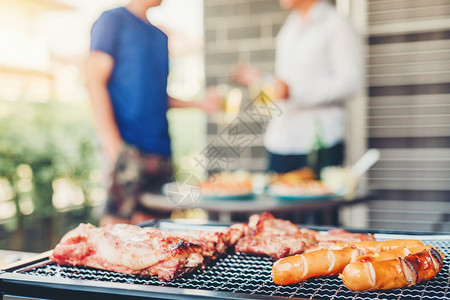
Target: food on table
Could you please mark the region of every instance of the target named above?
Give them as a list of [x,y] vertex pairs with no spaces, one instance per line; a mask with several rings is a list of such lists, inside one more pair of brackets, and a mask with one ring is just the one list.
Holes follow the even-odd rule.
[[160,280],[169,280],[200,267],[204,266],[208,259],[212,259],[225,252],[230,245],[230,241],[236,241],[236,235],[242,235],[241,228],[236,226],[223,232],[212,233],[203,231],[179,234],[168,231],[163,231],[156,228],[142,228],[138,226],[123,224],[110,225],[98,228],[90,224],[80,224],[77,228],[67,233],[53,251],[50,259],[62,265],[78,265],[91,267],[130,274],[149,275],[147,276],[157,275]]
[[433,248],[429,248],[417,253],[411,254],[403,258],[401,257],[394,259],[382,261],[368,262],[359,262],[351,263],[345,267],[342,273],[339,277],[343,282],[346,287],[354,291],[361,291],[382,290],[400,288],[414,285],[418,283],[432,279],[442,270],[443,262],[441,255]]
[[296,283],[315,277],[337,275],[350,263],[351,259],[362,254],[362,250],[355,248],[348,247],[338,250],[323,249],[283,258],[274,263],[272,270],[272,276],[274,284],[285,285]]
[[201,183],[202,194],[206,196],[223,196],[244,195],[248,195],[253,193],[252,177],[250,173],[241,171],[237,171],[235,172],[223,172],[214,174],[209,177]]
[[336,240],[350,242],[355,242],[365,240],[374,240],[374,235],[358,233],[354,234],[343,230],[330,230],[328,233],[322,234],[317,231],[301,228],[289,221],[275,218],[272,214],[266,212],[259,215],[255,215],[251,216],[248,224],[249,228],[249,232],[236,243],[234,251],[239,252],[267,255],[274,259],[278,259],[284,257],[302,253],[306,251],[331,244],[331,241]]
[[298,169],[290,172],[284,173],[279,173],[271,175],[270,180],[272,183],[277,182],[282,182],[287,184],[294,185],[298,182],[301,181],[307,181],[316,180],[317,176],[312,169],[306,167],[304,168]]
[[275,174],[270,176],[270,182],[269,189],[270,193],[274,195],[285,196],[311,196],[328,195],[333,193],[322,181],[318,180],[316,174],[309,168],[303,168],[282,174]]

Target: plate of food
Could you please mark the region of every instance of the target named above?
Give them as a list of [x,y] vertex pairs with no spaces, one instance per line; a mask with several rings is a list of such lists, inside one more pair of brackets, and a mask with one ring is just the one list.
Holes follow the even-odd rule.
[[200,184],[202,191],[202,199],[209,200],[245,200],[252,199],[254,196],[253,190],[252,177],[250,173],[242,171],[236,171],[234,172],[222,172],[213,174],[203,181]]
[[304,168],[281,174],[272,174],[270,177],[267,192],[270,196],[283,200],[302,200],[321,199],[330,198],[338,196],[333,191],[329,189],[325,183],[317,179],[316,174],[309,168]]

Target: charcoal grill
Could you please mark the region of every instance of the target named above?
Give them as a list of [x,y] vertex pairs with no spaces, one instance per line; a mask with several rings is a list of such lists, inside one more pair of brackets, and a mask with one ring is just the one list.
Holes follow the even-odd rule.
[[[35,299],[90,299],[94,298],[121,299],[141,299],[145,298],[168,299],[203,299],[207,298],[238,299],[353,299],[450,299],[450,276],[449,272],[450,258],[450,235],[442,234],[416,234],[383,233],[375,233],[376,239],[414,238],[436,247],[446,255],[443,270],[432,280],[407,288],[385,291],[363,292],[355,292],[348,290],[338,278],[325,278],[311,279],[303,283],[286,286],[277,286],[271,280],[271,268],[273,261],[266,257],[234,253],[230,253],[209,264],[204,270],[198,270],[169,282],[163,282],[154,277],[148,278],[83,267],[59,266],[48,259],[49,252],[27,261],[21,262],[4,270],[0,275],[0,289],[5,300],[16,299],[27,299],[31,297]],[[199,227],[182,225],[168,221],[161,221],[150,224],[164,229],[184,230],[188,229],[220,229],[220,226],[203,225]]]

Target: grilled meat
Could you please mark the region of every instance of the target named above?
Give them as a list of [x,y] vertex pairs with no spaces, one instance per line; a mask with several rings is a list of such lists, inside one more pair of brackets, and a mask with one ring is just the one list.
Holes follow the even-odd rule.
[[125,224],[110,225],[98,228],[90,224],[81,224],[76,228],[66,234],[55,248],[50,258],[61,265],[77,265],[91,267],[135,275],[150,276],[156,275],[161,280],[169,281],[176,277],[195,269],[204,267],[206,263],[224,254],[229,248],[234,246],[236,252],[241,252],[267,255],[275,259],[302,253],[310,249],[328,247],[335,242],[352,242],[366,240],[373,240],[373,235],[355,234],[340,230],[335,230],[325,234],[321,234],[317,231],[301,228],[289,221],[278,219],[268,212],[251,216],[248,224],[243,223],[235,224],[220,232],[210,231],[189,231],[177,232],[165,231],[152,227],[142,228],[138,226]]
[[66,265],[80,265],[131,274],[148,275],[157,275],[160,280],[170,280],[177,276],[190,271],[194,268],[202,266],[204,260],[202,253],[204,252],[201,246],[192,243],[182,238],[166,234],[160,230],[153,228],[143,228],[136,226],[124,224],[119,224],[98,228],[90,224],[80,224],[78,227],[66,234],[55,248],[50,258],[59,264]]
[[277,235],[260,234],[253,236],[247,236],[238,241],[235,247],[235,251],[239,252],[257,254],[261,254],[270,256],[274,260],[287,256],[298,254],[304,252],[306,248],[306,242],[304,238],[297,236],[291,236],[287,235],[283,236]]
[[235,246],[235,251],[240,252],[267,255],[275,259],[296,254],[303,253],[309,247],[317,243],[316,237],[320,234],[315,231],[307,229],[301,229],[296,225],[291,222],[286,220],[277,219],[271,214],[266,212],[259,215],[254,215],[250,217],[249,224],[249,233],[238,241]]
[[287,256],[298,254],[305,252],[329,247],[336,242],[352,242],[370,240],[374,240],[373,235],[360,233],[351,233],[341,229],[333,229],[324,234],[304,228],[300,228],[296,225],[289,221],[275,218],[272,214],[266,212],[259,215],[254,215],[250,217],[249,224],[249,232],[235,244],[235,252],[240,252],[267,255],[274,259],[278,259]]
[[110,225],[98,228],[90,224],[80,224],[77,228],[67,233],[55,248],[50,258],[59,264],[66,265],[80,265],[124,273],[148,276],[157,275],[160,280],[168,281],[194,269],[203,267],[205,263],[225,253],[244,233],[246,229],[246,224],[236,224],[226,229],[222,232],[204,231],[190,231],[178,232],[164,231],[152,227],[142,228],[138,226],[123,224]]
[[194,231],[172,232],[165,232],[164,235],[173,235],[184,239],[193,244],[200,246],[202,250],[202,254],[205,258],[209,258],[214,259],[221,255],[225,253],[229,247],[234,245],[248,230],[248,226],[246,224],[240,223],[231,226],[220,232],[212,231]]

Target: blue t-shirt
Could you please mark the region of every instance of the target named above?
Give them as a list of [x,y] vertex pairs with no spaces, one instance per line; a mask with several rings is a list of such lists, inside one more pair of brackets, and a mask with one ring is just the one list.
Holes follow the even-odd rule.
[[124,7],[121,7],[104,12],[94,24],[91,31],[91,51],[99,50],[108,54],[114,59],[114,68],[107,86],[111,97],[115,118],[121,135],[125,142],[135,146],[143,152],[162,155],[170,155],[170,141],[166,114],[168,109],[167,80],[169,70],[167,36],[159,29],[135,16]]

